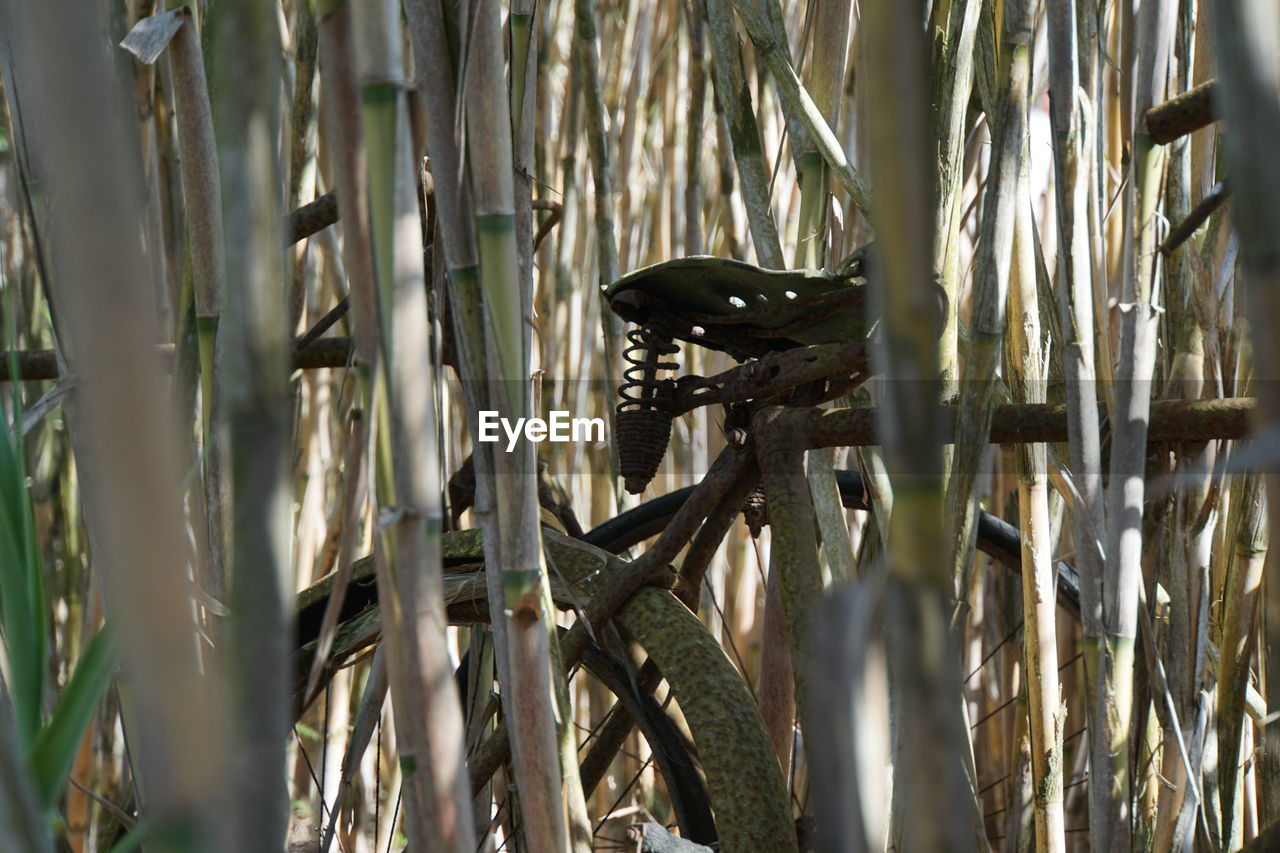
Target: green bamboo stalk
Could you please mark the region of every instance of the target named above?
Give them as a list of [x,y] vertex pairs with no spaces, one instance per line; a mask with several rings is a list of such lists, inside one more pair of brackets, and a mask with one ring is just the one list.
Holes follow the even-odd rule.
[[395,347],[388,353],[391,435],[394,452],[398,520],[394,529],[395,575],[385,580],[396,589],[402,624],[385,627],[389,656],[401,659],[389,670],[401,690],[393,692],[400,724],[399,751],[406,784],[419,787],[417,799],[422,812],[414,817],[416,833],[410,834],[428,849],[466,851],[475,849],[463,749],[465,733],[449,655],[441,583],[440,537],[442,484],[437,455],[431,350],[414,168],[405,112],[399,112],[395,270],[391,335]]
[[208,547],[206,571],[210,594],[219,599],[224,595],[227,566],[228,508],[231,475],[226,443],[213,434],[214,410],[221,396],[215,362],[217,331],[222,312],[225,269],[221,215],[221,190],[205,64],[193,7],[183,6],[175,13],[183,20],[168,47],[181,166],[187,255],[185,269],[190,271],[201,397],[200,437],[204,447],[204,481]]
[[[500,570],[490,580],[490,605],[493,622],[505,621],[508,662],[503,697],[512,738],[516,780],[520,791],[524,833],[532,849],[565,850],[569,844],[557,741],[548,626],[550,593],[542,557],[535,455],[526,441],[509,453],[494,452],[493,472],[504,488],[497,490],[496,513]],[[527,417],[532,409],[528,389],[528,360],[515,240],[511,121],[505,98],[494,95],[505,90],[501,25],[497,0],[481,0],[475,5],[465,86],[468,155],[471,171],[486,320],[488,360],[486,373],[499,417]]]
[[[846,0],[823,0],[813,6],[810,12],[821,24],[814,28],[809,60],[804,69],[805,86],[813,94],[814,104],[828,125],[833,128],[839,124],[840,103],[847,62],[850,3]],[[810,134],[804,134],[797,163],[801,181],[801,200],[798,236],[794,266],[798,268],[822,268],[826,260],[826,213],[829,197],[827,186],[828,171]]]
[[[533,316],[533,244],[532,195],[534,160],[534,135],[538,50],[535,38],[535,3],[531,0],[515,0],[509,18],[511,53],[511,95],[510,109],[513,143],[513,178],[515,230],[521,309],[525,316]],[[590,853],[592,846],[592,829],[578,766],[578,739],[567,681],[560,676],[557,629],[554,619],[545,622],[556,706],[557,734],[571,848],[580,853]],[[528,349],[531,343],[532,324],[524,323],[524,346]],[[548,597],[543,603],[549,613],[551,603]]]
[[[486,332],[483,321],[476,239],[470,194],[462,179],[462,157],[453,121],[433,121],[428,124],[428,139],[437,216],[437,245],[444,262],[435,265],[448,271],[434,274],[446,287],[471,432],[475,435],[477,412],[491,408],[488,382],[484,381]],[[404,4],[414,51],[414,65],[418,75],[418,85],[430,114],[438,116],[458,116],[455,54],[460,53],[458,22],[446,20],[440,3],[409,0]],[[491,622],[492,637],[473,630],[471,641],[475,665],[467,717],[469,750],[492,728],[482,714],[496,673],[504,684],[509,669],[505,621]],[[493,462],[487,445],[474,445],[472,458],[476,476],[475,513],[487,541],[497,542],[498,534],[493,510],[494,494]],[[473,809],[479,827],[488,824],[492,804],[488,788],[474,798]]]
[[[108,56],[104,9],[91,3],[73,7],[0,2],[0,24],[8,37],[2,58],[6,100],[24,119],[12,137],[27,186],[48,186],[56,175],[59,193],[29,195],[32,233],[40,235],[38,261],[56,335],[60,370],[77,378],[61,403],[75,461],[75,477],[95,570],[108,614],[120,626],[123,657],[129,677],[118,684],[123,726],[128,735],[140,806],[161,825],[207,837],[222,809],[219,764],[222,736],[217,693],[201,675],[191,584],[186,577],[177,440],[171,430],[164,393],[167,384],[154,359],[151,343],[160,338],[151,301],[154,285],[138,236],[143,180],[136,135],[121,120],[122,82]],[[153,849],[180,850],[183,844],[172,831],[158,833]]]
[[[533,279],[533,248],[534,238],[532,208],[534,160],[538,52],[534,0],[516,0],[508,17],[509,41],[511,46],[510,87],[510,113],[512,126],[516,240],[520,291],[524,313],[533,317],[534,284]],[[526,349],[531,346],[533,325],[525,324]]]
[[382,333],[386,372],[385,408],[380,409],[379,445],[389,456],[390,474],[380,471],[380,503],[396,514],[382,559],[376,560],[380,602],[383,607],[387,670],[396,717],[399,755],[406,801],[406,833],[411,842],[427,849],[462,852],[475,849],[463,748],[465,733],[448,651],[441,574],[440,538],[442,486],[436,445],[435,388],[417,188],[416,160],[409,134],[398,3],[385,2],[366,7],[355,22],[358,71],[363,90],[363,119],[367,133],[371,220],[380,313],[388,322]]
[[[1225,129],[1223,136],[1231,175],[1242,176],[1233,200],[1234,221],[1240,233],[1242,266],[1248,285],[1247,301],[1253,322],[1254,380],[1258,388],[1266,425],[1280,424],[1280,339],[1264,332],[1280,315],[1280,253],[1274,237],[1280,218],[1280,170],[1275,169],[1273,141],[1280,132],[1280,82],[1272,59],[1280,49],[1280,38],[1265,2],[1226,2],[1215,0],[1211,7]],[[1280,565],[1274,559],[1266,574],[1267,590],[1263,612],[1267,708],[1280,708],[1280,655],[1269,653],[1280,647],[1280,584]],[[1280,728],[1273,725],[1264,730],[1260,823],[1266,827],[1280,820]],[[1280,525],[1280,477],[1265,475],[1270,526]]]
[[213,120],[205,72],[205,63],[193,8],[185,5],[179,13],[184,20],[170,44],[168,54],[174,81],[173,91],[182,174],[187,248],[190,253],[199,344],[204,436],[209,437],[214,395],[214,370],[213,359],[218,321],[222,311],[224,270],[219,174],[214,137]]
[[246,2],[219,4],[211,17],[214,119],[220,159],[227,282],[226,312],[219,329],[226,405],[215,428],[225,430],[230,443],[233,505],[227,664],[233,686],[231,719],[238,736],[231,742],[230,769],[239,778],[231,798],[234,808],[229,840],[234,848],[284,843],[289,799],[284,770],[285,740],[291,719],[288,689],[289,647],[292,625],[288,596],[293,589],[290,554],[292,489],[288,470],[291,409],[287,383],[291,337],[283,288],[284,250],[276,224],[281,219],[280,102],[272,84],[281,79],[277,19],[273,9]]
[[[965,765],[967,735],[962,717],[958,663],[944,609],[954,586],[951,571],[937,557],[944,552],[937,338],[934,329],[918,321],[937,302],[932,290],[932,259],[917,247],[932,244],[933,176],[928,110],[928,52],[922,26],[925,19],[923,3],[874,4],[864,7],[863,37],[867,55],[871,153],[879,202],[875,217],[881,270],[874,294],[883,307],[884,326],[878,356],[885,375],[882,417],[894,503],[887,554],[890,573],[886,617],[895,708],[900,714],[894,773],[892,844],[901,849],[972,850],[981,827]],[[932,804],[928,810],[912,809],[918,801]]]
[[[443,243],[449,298],[462,365],[461,375],[468,380],[463,389],[472,413],[489,407],[489,393],[482,378],[485,359],[485,335],[479,287],[479,266],[471,198],[465,184],[458,179],[462,176],[462,155],[451,122],[437,121],[428,125],[438,229]],[[439,5],[421,0],[407,0],[405,6],[414,48],[415,67],[428,109],[434,115],[457,116],[455,52],[458,48],[451,43],[449,26]],[[489,477],[484,476],[490,465],[487,452],[475,453],[477,481],[476,511],[484,518],[491,504]]]

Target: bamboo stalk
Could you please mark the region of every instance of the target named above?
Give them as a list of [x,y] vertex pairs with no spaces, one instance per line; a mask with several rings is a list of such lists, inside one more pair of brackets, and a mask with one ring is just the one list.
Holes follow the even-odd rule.
[[[493,472],[502,488],[496,490],[496,515],[501,572],[492,573],[490,605],[494,622],[505,620],[508,661],[503,699],[509,722],[526,839],[535,850],[564,850],[569,844],[557,741],[548,626],[550,594],[542,557],[534,452],[528,443],[519,443],[513,453],[493,453]],[[524,308],[518,284],[518,256],[515,244],[511,125],[505,99],[494,95],[505,90],[499,9],[495,0],[482,0],[475,6],[465,87],[466,117],[487,332],[487,376],[500,417],[526,417],[530,412]]]
[[394,448],[397,522],[394,528],[394,572],[379,577],[379,585],[394,590],[395,616],[383,630],[388,642],[389,672],[399,728],[399,748],[406,786],[416,787],[419,813],[408,816],[414,821],[410,837],[426,849],[468,851],[475,848],[464,754],[465,732],[449,656],[441,580],[440,538],[442,486],[436,445],[435,378],[432,363],[414,165],[405,112],[400,110],[397,143],[395,245],[392,324],[388,352],[391,441]]
[[702,221],[705,192],[703,185],[702,162],[704,151],[704,128],[706,113],[706,96],[708,83],[705,41],[706,19],[705,0],[694,0],[684,5],[689,44],[690,77],[685,146],[684,233],[684,255],[705,254],[704,230]]
[[[600,79],[596,0],[574,0],[574,37],[572,55],[575,78],[581,88],[588,150],[594,191],[593,219],[594,223],[600,318],[604,341],[603,352],[603,368],[608,377],[618,376],[616,366],[620,361],[622,336],[620,319],[609,310],[602,290],[618,278],[618,255],[614,209],[614,196],[610,146],[605,120],[606,112]],[[615,442],[610,442],[609,467],[614,482],[613,503],[619,505],[624,493],[619,486],[619,464]],[[617,435],[614,411],[609,409],[610,435]]]
[[[304,190],[309,197],[314,193],[317,165],[315,161],[318,138],[315,97],[318,48],[318,30],[313,6],[309,3],[294,8],[292,39],[294,60],[291,67],[293,86],[288,125],[288,180],[285,209],[294,212],[299,206]],[[295,329],[303,313],[308,271],[308,245],[303,245],[287,255],[289,262],[289,311],[290,329]]]
[[[1104,530],[1101,469],[1102,463],[1093,344],[1097,334],[1093,311],[1093,273],[1095,266],[1089,234],[1089,209],[1096,203],[1091,158],[1094,102],[1083,84],[1081,55],[1093,47],[1077,34],[1084,26],[1074,0],[1053,4],[1048,19],[1051,109],[1059,238],[1058,276],[1068,418],[1068,450],[1073,480],[1079,496],[1072,513],[1077,568],[1081,578],[1081,617],[1085,663],[1086,723],[1099,732],[1105,709],[1099,673],[1102,627],[1102,587],[1105,556],[1099,542]],[[1089,792],[1091,838],[1096,849],[1103,849],[1106,840],[1104,815],[1108,784],[1090,784]],[[1090,761],[1094,774],[1102,774],[1109,765],[1103,737],[1089,738]],[[1082,16],[1088,18],[1093,10],[1086,4]]]
[[[511,53],[511,96],[510,108],[513,143],[513,179],[515,231],[521,310],[524,317],[534,317],[534,241],[532,225],[532,203],[535,101],[539,49],[536,39],[536,13],[534,0],[515,0],[509,18]],[[591,853],[592,831],[578,765],[578,739],[567,681],[559,675],[563,668],[559,665],[557,628],[553,619],[546,619],[550,669],[554,689],[561,773],[570,845],[578,853]],[[525,351],[530,347],[533,323],[523,323]]]
[[1245,695],[1250,679],[1250,661],[1256,640],[1255,616],[1269,540],[1266,524],[1267,500],[1262,475],[1253,474],[1243,478],[1239,486],[1239,499],[1233,502],[1233,509],[1239,513],[1239,526],[1235,536],[1233,558],[1225,589],[1218,671],[1218,703],[1217,716],[1222,825],[1221,843],[1225,849],[1238,849],[1243,842],[1243,782],[1241,770],[1248,758],[1242,753]]
[[[1157,213],[1162,195],[1163,151],[1155,146],[1144,126],[1134,134],[1135,170],[1125,195],[1124,288],[1120,310],[1121,339],[1116,373],[1113,413],[1115,425],[1106,502],[1108,562],[1103,584],[1104,647],[1099,672],[1104,682],[1100,692],[1109,702],[1100,732],[1112,761],[1106,812],[1109,827],[1105,840],[1110,849],[1130,849],[1133,799],[1129,749],[1133,712],[1133,664],[1142,574],[1142,523],[1145,486],[1145,447],[1150,417],[1151,385],[1155,367],[1158,316],[1151,300],[1158,291],[1156,255]],[[1125,35],[1137,45],[1131,73],[1121,79],[1135,88],[1130,102],[1122,89],[1122,118],[1127,128],[1164,91],[1173,32],[1173,3],[1145,4],[1136,30]]]
[[[921,25],[925,19],[923,3],[871,4],[863,10],[867,56],[872,160],[879,202],[875,219],[882,270],[874,295],[883,305],[884,326],[878,356],[886,377],[881,423],[889,440],[885,447],[894,500],[887,554],[890,574],[886,615],[894,709],[900,714],[894,769],[890,844],[901,849],[971,849],[981,828],[965,766],[967,739],[961,712],[960,682],[951,634],[945,627],[944,602],[954,588],[950,570],[936,558],[944,551],[941,530],[943,503],[941,476],[938,353],[935,331],[917,321],[932,300],[932,259],[918,249],[921,226],[932,228],[933,179],[928,128],[927,47]],[[912,802],[930,802],[933,807],[906,820]]]
[[293,628],[287,595],[292,592],[290,518],[291,488],[288,474],[290,402],[287,385],[289,334],[285,294],[277,285],[285,268],[283,246],[277,229],[281,216],[283,179],[279,154],[280,102],[271,84],[280,80],[278,23],[274,11],[251,3],[220,5],[212,18],[214,115],[221,171],[227,283],[226,313],[219,327],[225,403],[214,429],[225,430],[230,444],[233,501],[227,663],[233,686],[231,720],[239,736],[231,742],[230,770],[238,776],[249,766],[257,771],[234,786],[232,824],[228,840],[234,849],[284,841],[289,798],[284,776],[285,740],[290,722],[288,638]]
[[770,202],[770,178],[761,143],[760,133],[745,76],[736,24],[728,0],[706,0],[706,9],[710,27],[716,96],[727,122],[736,169],[757,259],[763,267],[771,269],[785,268],[781,245]]
[[218,320],[222,311],[224,269],[221,212],[222,207],[212,114],[205,74],[205,64],[192,7],[184,7],[179,13],[184,19],[169,47],[169,59],[174,79],[174,95],[182,173],[187,248],[190,253],[196,321],[198,329],[205,438],[209,435],[215,391],[213,359]]
[[229,555],[227,508],[232,477],[226,442],[213,434],[215,407],[223,395],[215,362],[218,327],[223,310],[225,266],[223,240],[221,188],[208,86],[194,8],[184,6],[178,13],[183,21],[167,50],[172,74],[181,164],[186,236],[194,311],[201,404],[200,438],[203,445],[207,548],[207,580],[210,594],[219,599],[224,596]]
[[945,507],[951,539],[947,544],[947,562],[961,596],[967,595],[980,480],[989,456],[986,452],[996,393],[995,379],[1003,336],[1017,197],[1013,177],[1021,171],[1028,118],[1024,93],[1029,85],[1029,59],[1023,25],[1029,12],[1027,3],[1019,0],[1005,8],[1005,31],[1001,49],[999,104],[985,104],[990,119],[993,144],[975,274],[973,304],[969,321],[971,347],[965,355],[960,384],[960,417],[957,422],[955,451],[946,485]]
[[379,328],[372,242],[370,235],[367,178],[365,168],[364,134],[356,72],[355,48],[351,30],[351,10],[346,0],[325,0],[317,5],[321,68],[322,120],[337,186],[337,211],[343,226],[343,255],[351,301],[357,362],[367,370],[373,370],[379,349]]
[[[1062,736],[1066,710],[1059,695],[1056,619],[1056,572],[1052,559],[1052,535],[1050,530],[1045,445],[1036,443],[1020,444],[1015,454],[1022,557],[1023,639],[1035,814],[1035,847],[1040,853],[1065,851]],[[1015,401],[1042,402],[1047,382],[1047,357],[1041,346],[1038,298],[1034,267],[1028,185],[1028,156],[1018,156],[1019,170],[1014,177],[1016,216],[1009,294],[1008,379]],[[1025,112],[1027,91],[1013,83],[1009,91],[1010,100]],[[1029,44],[1019,43],[1014,52],[1029,53]],[[1026,75],[1011,75],[1011,82],[1020,76],[1025,87],[1030,81]],[[1006,25],[1011,10],[1006,6]],[[1021,35],[1030,36],[1029,26]]]
[[435,850],[466,851],[475,849],[463,750],[464,728],[448,654],[440,562],[441,484],[435,441],[434,386],[418,201],[416,166],[408,126],[398,5],[386,2],[366,7],[356,20],[356,49],[367,133],[371,224],[377,271],[377,315],[388,319],[381,335],[386,357],[385,395],[373,392],[386,406],[379,406],[379,446],[390,452],[390,472],[378,469],[380,504],[393,507],[396,515],[382,559],[376,560],[380,600],[384,602],[387,674],[396,715],[398,746],[406,804],[406,833],[413,843]]
[[[814,104],[830,128],[838,127],[840,117],[840,96],[846,72],[851,7],[847,0],[822,0],[810,9],[813,19],[822,23],[813,30],[809,60],[804,69],[805,86],[814,94]],[[801,183],[801,203],[795,264],[796,268],[822,268],[826,262],[827,231],[826,214],[829,198],[827,186],[828,171],[810,134],[805,134],[805,138],[799,141],[798,165]]]
[[[1197,629],[1208,605],[1201,592],[1210,570],[1218,520],[1214,470],[1219,448],[1211,442],[1181,445],[1174,469],[1182,486],[1166,505],[1175,524],[1168,525],[1166,571],[1156,575],[1170,597],[1167,649],[1162,655],[1168,670],[1169,688],[1182,732],[1171,731],[1169,714],[1162,717],[1162,775],[1169,784],[1158,785],[1158,806],[1155,821],[1155,849],[1164,850],[1184,841],[1173,837],[1176,829],[1184,832],[1180,812],[1198,808],[1201,801],[1212,805],[1218,798],[1212,773],[1187,780],[1180,745],[1193,737],[1198,701],[1199,673],[1206,656],[1208,638]],[[1167,382],[1172,392],[1192,400],[1202,396],[1206,371],[1205,336],[1200,324],[1198,276],[1194,272],[1191,253],[1169,254],[1163,244],[1160,251],[1165,255],[1168,348],[1174,350],[1168,362]],[[1192,197],[1190,140],[1182,137],[1169,146],[1165,189],[1167,218],[1184,222],[1189,217]],[[1183,3],[1180,10],[1177,44],[1177,88],[1189,88],[1193,68],[1192,53],[1196,23],[1189,4]]]
[[[958,310],[962,272],[960,268],[960,222],[964,184],[963,165],[965,122],[974,80],[974,51],[983,0],[953,0],[951,19],[959,18],[959,27],[944,44],[944,51],[935,62],[934,78],[942,85],[942,92],[935,97],[937,114],[936,127],[938,142],[936,154],[938,202],[935,218],[933,263],[950,304],[940,345],[940,361],[944,377],[944,397],[949,397],[957,390],[955,381],[958,370]],[[946,468],[951,468],[951,459],[946,459]]]
[[[130,739],[130,761],[138,804],[163,827],[181,824],[202,835],[216,826],[222,810],[220,694],[211,687],[217,676],[202,678],[192,591],[185,572],[178,445],[167,419],[164,379],[151,356],[149,342],[158,339],[156,314],[149,303],[152,282],[137,231],[143,184],[137,137],[123,125],[121,81],[108,59],[104,10],[92,3],[70,8],[0,2],[0,20],[8,37],[2,58],[9,113],[23,116],[12,137],[26,186],[46,186],[57,176],[58,194],[26,196],[29,232],[40,240],[36,257],[56,336],[59,368],[77,377],[63,401],[79,500],[105,609],[119,627],[126,678],[119,681],[120,720]],[[173,833],[161,831],[154,844],[176,844]]]
[[[489,383],[484,380],[486,331],[483,317],[472,201],[463,173],[459,135],[453,121],[431,121],[428,126],[427,141],[431,156],[431,183],[436,204],[435,244],[444,264],[436,263],[435,284],[444,284],[453,325],[458,370],[473,436],[479,411],[492,408]],[[461,51],[459,22],[445,18],[445,10],[437,3],[410,0],[404,4],[412,40],[419,87],[429,112],[436,116],[458,116],[456,56]],[[474,746],[490,727],[484,708],[495,674],[505,684],[509,667],[505,621],[491,618],[491,636],[473,630],[470,645],[475,653],[467,713],[467,741],[472,753],[471,771],[481,746]],[[472,457],[476,478],[474,512],[487,540],[496,543],[499,537],[494,511],[493,461],[487,444],[474,447]],[[491,808],[489,790],[474,791],[473,808],[477,827],[488,827]],[[492,768],[485,776],[485,784],[493,774]],[[424,185],[428,177],[424,167]]]
[[[1280,218],[1280,173],[1275,168],[1270,143],[1280,131],[1280,84],[1272,58],[1280,48],[1272,11],[1263,3],[1229,3],[1216,0],[1211,5],[1214,38],[1220,74],[1226,153],[1232,175],[1246,179],[1235,188],[1234,219],[1240,234],[1242,266],[1249,285],[1247,305],[1253,318],[1254,375],[1266,424],[1280,423],[1280,391],[1275,380],[1280,373],[1280,345],[1275,336],[1262,333],[1280,314],[1280,258],[1274,238]],[[1270,826],[1280,819],[1280,727],[1267,726],[1263,745],[1261,825]],[[1280,564],[1273,559],[1266,575],[1267,592],[1263,614],[1265,649],[1280,649]],[[1267,654],[1264,663],[1268,707],[1280,707],[1280,655]],[[1270,526],[1280,524],[1280,479],[1271,473],[1265,476]],[[1271,13],[1271,24],[1260,23]]]
[[[841,145],[793,67],[784,34],[777,33],[769,25],[764,12],[754,4],[741,0],[731,0],[759,54],[770,68],[782,99],[800,120],[824,159],[841,185],[866,216],[871,211],[871,197],[866,183],[850,163]],[[775,7],[775,0],[768,0]]]

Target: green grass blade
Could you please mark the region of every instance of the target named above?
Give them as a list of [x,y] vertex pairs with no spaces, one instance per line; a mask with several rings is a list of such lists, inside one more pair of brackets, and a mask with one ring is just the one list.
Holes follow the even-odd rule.
[[[41,705],[45,664],[46,612],[41,568],[35,544],[34,523],[29,495],[26,488],[20,440],[16,436],[16,429],[6,424],[0,439],[0,623],[8,649],[10,685],[16,726],[24,749],[32,744],[41,725]],[[20,423],[20,413],[15,412],[15,423]]]
[[49,722],[39,733],[29,753],[31,767],[41,803],[47,808],[52,808],[60,792],[63,782],[71,768],[80,743],[100,703],[113,674],[116,657],[115,633],[105,625],[91,640],[66,686],[59,698]]

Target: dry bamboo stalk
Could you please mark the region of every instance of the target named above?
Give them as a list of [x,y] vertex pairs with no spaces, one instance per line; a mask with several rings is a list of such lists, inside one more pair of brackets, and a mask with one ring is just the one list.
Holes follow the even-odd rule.
[[1224,588],[1224,598],[1217,686],[1218,692],[1217,716],[1222,825],[1221,843],[1225,849],[1238,849],[1243,841],[1243,781],[1241,771],[1248,757],[1242,750],[1242,730],[1247,724],[1244,708],[1246,689],[1250,681],[1250,662],[1256,641],[1255,616],[1268,546],[1269,534],[1266,526],[1267,500],[1262,475],[1252,474],[1244,478],[1232,508],[1238,514],[1239,524],[1234,543],[1233,561]]
[[[1076,564],[1081,580],[1081,617],[1085,662],[1086,720],[1100,730],[1098,721],[1105,712],[1099,676],[1100,645],[1102,633],[1102,583],[1105,558],[1100,541],[1104,528],[1102,497],[1101,457],[1093,344],[1097,335],[1093,313],[1094,261],[1089,233],[1089,211],[1096,203],[1091,154],[1094,129],[1092,94],[1086,86],[1090,41],[1076,34],[1087,26],[1080,18],[1092,16],[1090,7],[1079,13],[1074,0],[1051,5],[1048,22],[1051,102],[1059,241],[1058,264],[1059,294],[1067,395],[1070,468],[1079,499],[1073,509],[1073,534],[1076,545]],[[1089,785],[1090,815],[1104,815],[1107,785]],[[1108,766],[1103,738],[1089,738],[1090,763],[1095,769]],[[1106,825],[1093,818],[1090,823],[1095,848],[1106,839],[1095,829]]]
[[704,127],[706,112],[706,96],[708,83],[705,44],[705,25],[706,13],[704,0],[693,0],[684,6],[689,43],[689,104],[687,117],[685,147],[684,227],[683,251],[685,255],[704,254],[703,204],[705,195],[702,173]]
[[750,93],[745,77],[736,23],[728,0],[705,0],[710,28],[717,101],[726,118],[733,151],[733,159],[737,172],[757,260],[764,268],[781,269],[785,267],[781,244],[770,202],[770,181]]
[[[602,289],[618,278],[618,254],[613,213],[613,177],[611,173],[611,156],[605,122],[605,108],[601,88],[595,0],[574,0],[574,38],[572,54],[575,74],[582,92],[587,141],[594,191],[593,210],[596,246],[597,282]],[[604,341],[603,352],[603,365],[606,375],[614,377],[621,355],[621,321],[607,308],[601,295],[597,301]],[[616,443],[610,442],[609,469],[614,484],[613,505],[620,505],[624,493],[620,487]],[[616,435],[613,410],[609,409],[610,436]]]
[[[866,183],[850,163],[841,146],[814,100],[798,77],[790,59],[790,53],[784,34],[777,33],[758,7],[743,0],[733,0],[734,6],[757,50],[769,67],[779,88],[779,93],[789,109],[798,117],[832,172],[855,203],[867,215],[871,209],[871,197]],[[776,9],[776,0],[769,0],[767,5]]]
[[960,268],[960,222],[965,175],[963,169],[965,121],[974,79],[974,49],[983,0],[964,0],[953,4],[951,32],[943,55],[935,61],[935,77],[944,81],[941,94],[937,98],[937,170],[938,205],[935,215],[933,262],[951,306],[940,343],[940,361],[944,377],[944,397],[950,397],[955,390],[955,381],[958,370],[958,308],[963,272]]
[[[1115,426],[1106,503],[1108,560],[1103,586],[1104,650],[1099,670],[1105,684],[1099,692],[1110,702],[1100,732],[1112,760],[1106,813],[1109,826],[1105,840],[1108,849],[1128,849],[1131,844],[1133,786],[1131,780],[1129,747],[1133,714],[1133,667],[1141,584],[1142,522],[1145,482],[1145,456],[1157,338],[1158,316],[1151,300],[1158,291],[1156,255],[1157,214],[1162,196],[1163,150],[1155,147],[1144,127],[1134,137],[1136,169],[1125,193],[1125,239],[1122,249],[1123,291],[1120,308],[1121,335],[1112,413]],[[1172,3],[1144,4],[1136,31],[1126,31],[1126,44],[1136,43],[1136,56],[1122,76],[1122,126],[1131,128],[1135,109],[1140,113],[1163,93],[1167,76],[1167,59],[1173,36]],[[1128,95],[1124,87],[1137,87]]]
[[[1201,600],[1202,581],[1210,569],[1218,520],[1214,470],[1218,449],[1216,443],[1189,443],[1180,447],[1174,466],[1181,487],[1166,507],[1172,520],[1164,543],[1170,558],[1160,561],[1168,570],[1156,574],[1169,595],[1168,652],[1161,655],[1168,669],[1169,686],[1182,732],[1171,732],[1168,714],[1163,720],[1163,775],[1171,784],[1158,785],[1158,808],[1155,823],[1155,849],[1163,850],[1184,840],[1173,838],[1182,811],[1193,808],[1178,741],[1193,737],[1201,669],[1207,652],[1197,627],[1208,602]],[[1202,397],[1206,372],[1205,337],[1201,324],[1199,281],[1189,252],[1165,254],[1168,348],[1173,350],[1167,369],[1168,392],[1191,400]],[[1165,180],[1166,214],[1171,221],[1186,222],[1191,208],[1190,140],[1182,137],[1169,146],[1167,175]],[[1178,89],[1190,88],[1192,70],[1191,53],[1196,21],[1184,3],[1178,30],[1177,48]],[[1210,773],[1190,781],[1208,804],[1217,800],[1217,790]]]
[[[1038,853],[1065,852],[1062,736],[1066,710],[1059,693],[1056,619],[1056,571],[1053,565],[1045,445],[1036,443],[1019,445],[1015,454],[1022,556],[1023,638],[1035,813],[1035,845]],[[1047,355],[1042,351],[1033,254],[1027,171],[1029,159],[1024,151],[1018,158],[1019,170],[1014,177],[1015,228],[1011,268],[1007,372],[1014,400],[1041,403],[1047,382]],[[1008,92],[1013,108],[1026,112],[1027,88],[1017,89],[1017,73]],[[1017,53],[1030,53],[1027,42],[1016,42],[1014,63],[1018,62]],[[1029,41],[1030,27],[1017,35]]]
[[[986,450],[997,388],[995,382],[1005,325],[1006,296],[1017,202],[1013,177],[1018,174],[1026,151],[1022,141],[1028,133],[1025,100],[1014,97],[1012,92],[1025,90],[1029,84],[1029,57],[1005,36],[1002,52],[999,104],[986,104],[994,142],[975,272],[973,304],[969,320],[971,346],[965,356],[961,377],[955,450],[946,486],[946,516],[948,523],[947,562],[961,597],[968,592],[980,486],[988,458]],[[1027,13],[1025,0],[1018,0],[1005,9],[1005,21],[1024,19]]]
[[351,29],[351,7],[345,0],[327,0],[317,6],[321,63],[322,120],[337,186],[339,216],[343,229],[343,258],[348,278],[358,362],[371,371],[375,366],[380,341],[372,241],[369,222],[363,127]]

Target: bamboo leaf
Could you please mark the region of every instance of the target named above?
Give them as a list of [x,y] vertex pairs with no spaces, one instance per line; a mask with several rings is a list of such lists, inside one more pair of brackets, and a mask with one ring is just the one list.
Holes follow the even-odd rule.
[[0,438],[0,622],[8,654],[9,674],[19,741],[27,748],[32,744],[40,727],[46,652],[46,606],[40,562],[35,549],[35,533],[30,498],[27,491],[20,445],[7,423]]
[[29,759],[42,805],[46,808],[54,807],[65,779],[71,768],[78,748],[112,678],[117,656],[116,636],[109,626],[103,626],[88,644],[74,672],[60,696],[49,721],[41,730],[30,750]]
[[146,65],[151,65],[155,62],[181,27],[190,17],[190,9],[184,6],[179,8],[161,12],[139,20],[126,37],[120,42],[120,46],[132,54],[140,62]]

